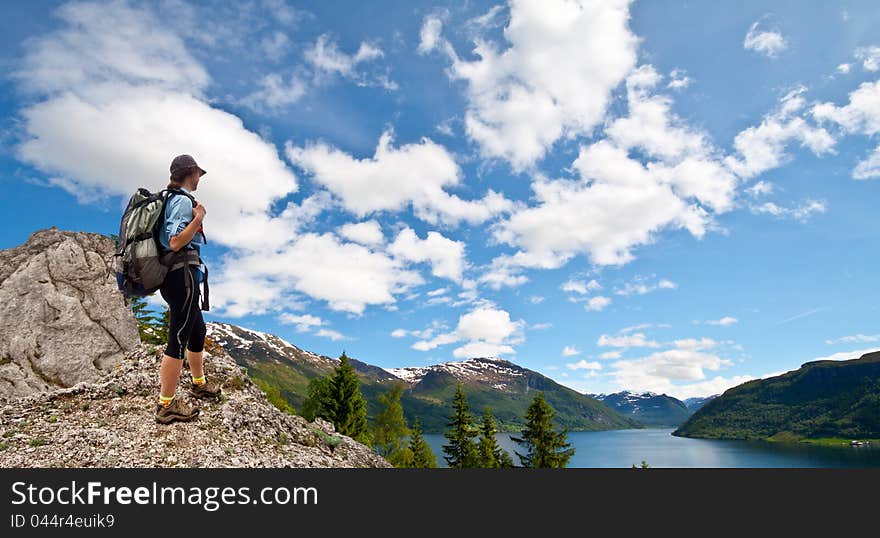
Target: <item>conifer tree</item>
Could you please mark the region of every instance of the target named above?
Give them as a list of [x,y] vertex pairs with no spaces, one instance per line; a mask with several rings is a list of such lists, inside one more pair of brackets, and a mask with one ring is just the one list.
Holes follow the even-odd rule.
[[358,375],[343,350],[338,365],[329,381],[329,398],[328,402],[330,418],[338,432],[365,444],[371,444],[368,428],[366,409],[366,403],[360,391]]
[[376,415],[373,430],[373,442],[375,450],[395,467],[402,467],[407,466],[412,457],[407,444],[406,439],[410,434],[401,403],[401,398],[403,391],[403,386],[399,383],[395,383],[389,392],[377,396],[382,407],[381,411]]
[[545,400],[542,392],[538,392],[525,415],[526,425],[519,438],[512,438],[512,440],[526,448],[526,454],[516,453],[524,467],[543,468],[564,468],[575,451],[566,441],[567,431],[556,432],[552,423],[556,412]]
[[415,468],[435,468],[437,465],[435,455],[422,435],[422,431],[417,417],[415,418],[411,432],[409,451],[411,459],[408,466]]
[[508,453],[499,446],[495,437],[499,430],[490,408],[486,405],[480,429],[480,438],[478,446],[479,466],[485,468],[513,467],[513,462]]
[[453,404],[453,411],[448,424],[448,429],[443,436],[450,442],[442,447],[445,454],[444,458],[450,468],[460,468],[475,467],[479,464],[477,448],[473,438],[478,434],[475,430],[474,422],[460,381],[457,386]]
[[147,344],[160,345],[165,344],[167,340],[168,316],[168,310],[166,307],[162,315],[158,315],[153,311],[148,309],[146,299],[142,297],[133,296],[130,302],[131,310],[135,317],[138,330],[141,341]]
[[326,420],[333,422],[331,411],[330,398],[330,376],[326,377],[317,377],[310,380],[308,385],[307,396],[302,406],[302,416],[310,422],[319,417]]

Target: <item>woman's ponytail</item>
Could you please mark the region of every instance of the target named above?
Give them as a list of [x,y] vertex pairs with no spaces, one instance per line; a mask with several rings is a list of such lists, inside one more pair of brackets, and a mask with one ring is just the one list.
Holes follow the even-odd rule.
[[167,189],[180,189],[185,178],[191,174],[193,169],[188,167],[187,169],[177,170],[170,176],[170,180],[166,188]]

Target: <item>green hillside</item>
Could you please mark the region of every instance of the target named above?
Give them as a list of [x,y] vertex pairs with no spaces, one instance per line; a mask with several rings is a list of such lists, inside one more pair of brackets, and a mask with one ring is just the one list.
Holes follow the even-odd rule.
[[844,361],[823,360],[806,363],[796,370],[770,378],[751,381],[730,389],[704,405],[672,434],[680,436],[719,439],[739,439],[794,440],[828,438],[855,439],[880,438],[880,352],[873,352],[856,359]]

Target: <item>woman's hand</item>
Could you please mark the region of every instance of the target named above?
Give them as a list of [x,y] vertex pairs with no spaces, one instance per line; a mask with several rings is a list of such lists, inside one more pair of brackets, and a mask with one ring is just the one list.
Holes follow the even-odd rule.
[[193,209],[193,216],[194,220],[202,221],[206,214],[206,210],[204,206],[198,201],[197,204]]

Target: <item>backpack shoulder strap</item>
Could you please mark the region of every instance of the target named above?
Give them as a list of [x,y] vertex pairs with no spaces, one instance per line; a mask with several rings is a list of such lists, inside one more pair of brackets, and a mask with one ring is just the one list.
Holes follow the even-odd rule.
[[165,189],[166,195],[166,201],[171,198],[172,195],[177,194],[185,196],[190,199],[193,207],[197,205],[196,199],[190,194],[180,189]]

